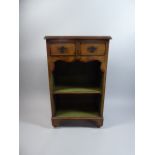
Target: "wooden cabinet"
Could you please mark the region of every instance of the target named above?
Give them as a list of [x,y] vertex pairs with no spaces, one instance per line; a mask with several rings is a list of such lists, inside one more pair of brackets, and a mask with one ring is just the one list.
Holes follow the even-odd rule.
[[54,127],[61,125],[61,122],[73,120],[76,121],[80,120],[85,121],[90,121],[95,123],[98,127],[102,126],[103,122],[103,117],[104,99],[105,89],[106,75],[108,56],[109,42],[111,38],[110,36],[56,36],[46,36],[47,55],[48,67],[48,72],[50,93],[52,114],[52,123]]

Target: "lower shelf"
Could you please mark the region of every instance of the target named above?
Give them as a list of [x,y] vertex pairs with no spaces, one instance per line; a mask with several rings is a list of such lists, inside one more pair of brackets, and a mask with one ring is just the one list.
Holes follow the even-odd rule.
[[77,118],[75,117],[80,118],[82,117],[85,118],[92,117],[90,118],[95,117],[99,117],[99,113],[97,112],[93,112],[81,111],[77,110],[79,111],[73,110],[60,110],[56,112],[56,116],[54,116],[60,118],[64,117],[62,118],[66,117],[70,118],[68,117],[72,118],[74,118],[72,117]]

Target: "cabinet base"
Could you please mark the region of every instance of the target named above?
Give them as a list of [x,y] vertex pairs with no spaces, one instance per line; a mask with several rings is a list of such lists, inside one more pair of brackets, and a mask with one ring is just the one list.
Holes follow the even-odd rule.
[[98,118],[58,118],[54,117],[51,119],[53,127],[57,127],[61,126],[62,121],[63,122],[72,121],[76,122],[77,121],[84,121],[82,122],[87,121],[92,122],[94,124],[99,128],[103,125],[103,121],[104,119],[102,117]]

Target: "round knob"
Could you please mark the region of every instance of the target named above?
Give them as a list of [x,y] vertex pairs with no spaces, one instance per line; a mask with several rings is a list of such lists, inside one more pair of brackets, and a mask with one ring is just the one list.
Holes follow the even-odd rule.
[[63,46],[59,48],[60,53],[64,53],[65,52],[67,48]]
[[97,48],[93,46],[89,47],[88,46],[88,51],[92,53],[96,51]]

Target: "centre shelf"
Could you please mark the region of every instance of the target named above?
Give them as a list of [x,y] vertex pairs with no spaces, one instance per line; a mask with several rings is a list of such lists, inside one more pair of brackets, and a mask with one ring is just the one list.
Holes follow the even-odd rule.
[[54,87],[53,92],[53,94],[101,94],[102,92],[101,93],[101,88],[93,87],[74,87],[60,86],[56,86],[58,87]]

